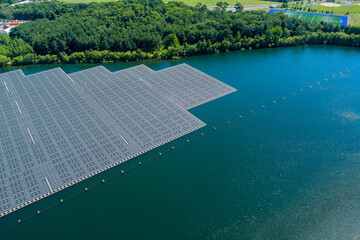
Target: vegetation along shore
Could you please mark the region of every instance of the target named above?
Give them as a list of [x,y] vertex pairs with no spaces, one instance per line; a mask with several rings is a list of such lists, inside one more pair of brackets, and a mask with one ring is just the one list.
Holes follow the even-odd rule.
[[339,26],[327,23],[313,23],[279,14],[269,14],[264,11],[242,11],[242,4],[237,4],[237,12],[226,11],[226,4],[210,11],[206,5],[199,4],[191,6],[178,2],[171,2],[165,3],[159,0],[126,0],[115,2],[81,4],[67,3],[56,1],[21,4],[11,7],[4,7],[0,14],[0,18],[11,19],[32,20],[13,29],[9,35],[0,35],[0,66],[43,63],[88,63],[166,59],[174,59],[197,55],[210,54],[238,50],[292,46],[308,44],[330,44],[352,46],[358,47],[360,43],[360,28],[355,26]]

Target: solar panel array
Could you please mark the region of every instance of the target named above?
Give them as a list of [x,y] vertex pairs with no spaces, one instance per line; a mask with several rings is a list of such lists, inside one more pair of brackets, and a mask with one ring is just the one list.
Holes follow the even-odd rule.
[[[21,70],[0,74],[0,217],[67,187],[161,145],[205,126],[205,124],[180,106],[168,96],[142,79],[159,72],[155,72],[143,65],[120,71],[115,74],[101,66],[85,70],[68,75],[59,68],[25,76]],[[185,66],[189,76],[204,76],[193,69]],[[213,86],[219,86],[217,82]]]
[[[146,68],[147,74],[139,75],[136,70],[131,71],[133,75],[136,75],[151,86],[157,89],[161,93],[167,96],[174,101],[187,110],[221,97],[236,91],[236,89],[231,87],[200,71],[186,64],[182,64],[155,72],[150,72]],[[114,73],[116,75],[121,74],[122,70]]]
[[119,73],[124,74],[128,76],[138,77],[142,77],[155,72],[155,71],[143,64],[139,65],[125,69],[121,70],[115,73]]
[[108,114],[110,118],[114,120],[121,129],[120,133],[133,148],[137,151],[149,150],[171,140],[200,127],[205,125],[188,112],[184,111],[175,104],[146,86],[146,84],[137,78],[125,75],[116,77],[104,67],[100,66],[68,75],[84,88],[88,95],[99,108],[104,110],[104,114]]

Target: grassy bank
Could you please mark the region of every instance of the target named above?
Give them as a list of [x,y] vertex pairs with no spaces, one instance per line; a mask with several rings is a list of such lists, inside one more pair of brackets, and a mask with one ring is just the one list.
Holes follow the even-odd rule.
[[347,12],[356,13],[360,13],[360,5],[347,6],[335,7],[328,7],[320,5],[315,6],[311,7],[311,9],[314,9],[318,11],[322,11],[326,12],[327,11],[337,13],[341,13],[345,14]]

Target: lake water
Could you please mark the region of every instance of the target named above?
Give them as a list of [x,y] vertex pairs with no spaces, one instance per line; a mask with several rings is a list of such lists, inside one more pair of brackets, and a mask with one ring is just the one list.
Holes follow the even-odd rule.
[[[231,119],[230,124],[130,171],[34,217],[0,234],[1,239],[162,239],[359,239],[360,232],[360,49],[328,46],[307,46],[290,48],[257,50],[188,58],[180,61],[145,62],[148,66],[156,70],[185,62],[238,89],[237,92],[190,110],[193,114],[209,125],[201,131],[207,131]],[[200,133],[198,131],[63,191],[0,219],[0,229],[59,201],[130,166],[171,146]],[[67,74],[96,65],[44,65],[21,67],[26,74],[61,66]],[[104,66],[113,71],[135,65],[140,63],[109,63]],[[247,117],[233,121],[240,114]],[[248,113],[252,109],[256,110],[254,114]]]

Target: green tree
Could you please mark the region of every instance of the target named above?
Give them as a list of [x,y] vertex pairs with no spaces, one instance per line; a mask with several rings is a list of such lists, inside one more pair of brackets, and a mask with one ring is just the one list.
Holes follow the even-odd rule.
[[305,35],[306,31],[306,29],[303,25],[299,25],[296,29],[295,34],[301,36]]
[[[313,23],[279,14],[269,14],[263,11],[243,11],[240,3],[236,5],[237,12],[226,12],[227,2],[218,2],[218,8],[212,11],[202,4],[193,7],[177,2],[164,3],[159,0],[121,0],[117,2],[105,3],[71,4],[55,1],[43,1],[32,4],[19,5],[13,8],[6,8],[6,14],[10,14],[19,19],[32,19],[33,21],[18,26],[11,31],[10,35],[0,35],[0,55],[7,57],[4,61],[10,60],[14,65],[38,63],[68,62],[70,63],[120,61],[132,61],[146,59],[175,58],[228,51],[279,46],[292,46],[304,44],[319,43],[337,44],[353,46],[360,46],[360,27],[342,27],[329,23]],[[302,6],[297,3],[294,8]]]
[[165,48],[172,47],[179,47],[180,45],[179,41],[175,33],[173,33],[169,34],[165,39],[164,37],[164,42]]
[[227,2],[219,1],[221,2],[217,2],[216,5],[218,7],[224,11],[226,11],[226,7],[227,8],[229,4]]
[[1,67],[5,66],[9,63],[11,59],[10,58],[6,56],[0,55],[0,65]]
[[242,12],[244,8],[242,4],[238,2],[235,4],[235,8],[237,12]]

